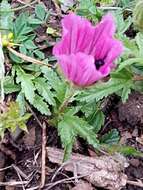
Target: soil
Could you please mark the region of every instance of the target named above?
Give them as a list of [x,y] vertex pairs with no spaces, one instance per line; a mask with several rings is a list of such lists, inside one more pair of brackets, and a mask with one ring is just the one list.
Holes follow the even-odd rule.
[[[7,131],[4,138],[0,144],[0,168],[7,168],[4,170],[0,171],[0,182],[7,182],[15,180],[20,181],[28,180],[29,182],[26,189],[35,187],[40,184],[41,176],[41,157],[42,135],[42,130],[33,116],[28,123],[28,127],[29,133],[21,133],[16,139]],[[116,128],[120,133],[121,138],[120,143],[130,145],[134,147],[138,150],[143,151],[143,95],[141,94],[132,92],[128,100],[125,104],[121,103],[117,96],[111,96],[108,100],[103,109],[105,113],[106,117],[105,127],[101,133],[106,133],[109,129]],[[127,157],[130,164],[128,168],[125,171],[129,179],[134,181],[143,179],[143,159],[136,157]],[[51,54],[51,47],[54,43],[55,39],[51,38],[52,37],[44,34],[46,28],[42,27],[35,31],[39,35],[35,41],[47,56]],[[60,141],[56,129],[51,127],[47,127],[47,146],[61,148]],[[59,22],[60,20],[58,16],[54,6],[53,1],[49,0],[40,0],[44,3],[48,10],[51,9],[56,15],[51,17],[50,16],[49,25],[55,28],[59,27]],[[78,139],[75,146],[73,151],[77,152],[84,155],[92,156],[94,153],[86,143],[82,140]],[[52,177],[59,166],[55,164],[50,163],[47,158],[46,163],[46,184],[51,182]],[[75,185],[75,181],[68,183],[62,183],[55,186],[50,190],[71,190]],[[63,171],[56,176],[55,181],[63,179],[68,177],[72,177],[73,174],[69,172]],[[19,190],[24,189],[21,187],[0,186],[0,190]],[[127,185],[123,190],[142,190],[143,188],[131,185]],[[19,4],[17,0],[12,0],[11,2],[14,7]],[[103,189],[91,186],[93,190],[103,190]],[[40,116],[39,117],[37,112],[38,119],[42,122],[44,118]],[[45,38],[49,44],[45,46]],[[20,180],[19,173],[21,172],[21,178]],[[46,187],[42,189],[47,189]]]

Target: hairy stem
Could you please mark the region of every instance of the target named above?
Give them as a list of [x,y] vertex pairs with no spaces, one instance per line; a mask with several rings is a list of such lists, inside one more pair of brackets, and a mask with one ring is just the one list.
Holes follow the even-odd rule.
[[68,105],[72,97],[74,96],[75,92],[75,91],[72,84],[70,86],[69,92],[70,91],[69,95],[66,97],[65,98],[63,102],[59,108],[59,113],[62,113],[64,110]]

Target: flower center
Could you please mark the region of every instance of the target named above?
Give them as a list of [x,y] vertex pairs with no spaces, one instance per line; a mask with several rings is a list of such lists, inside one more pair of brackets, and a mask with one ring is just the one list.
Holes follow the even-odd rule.
[[103,66],[105,62],[103,61],[105,60],[100,59],[99,60],[95,60],[94,64],[95,64],[97,70],[99,70],[101,66]]

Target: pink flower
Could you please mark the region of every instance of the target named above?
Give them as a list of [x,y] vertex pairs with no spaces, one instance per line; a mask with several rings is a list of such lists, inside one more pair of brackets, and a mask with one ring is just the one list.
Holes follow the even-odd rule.
[[63,33],[61,41],[56,44],[53,49],[53,53],[57,58],[63,72],[67,78],[75,84],[79,86],[87,86],[92,84],[104,77],[108,75],[115,66],[113,62],[123,51],[123,46],[121,42],[113,37],[115,32],[115,25],[113,17],[110,13],[104,16],[100,23],[98,23],[95,27],[86,19],[76,15],[73,13],[68,14],[70,15],[65,16],[62,22]]

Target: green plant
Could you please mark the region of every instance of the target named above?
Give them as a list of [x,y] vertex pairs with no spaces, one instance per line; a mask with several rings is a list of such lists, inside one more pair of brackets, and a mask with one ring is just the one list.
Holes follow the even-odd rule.
[[[40,26],[45,26],[45,33],[48,26],[47,22],[50,12],[46,10],[45,6],[41,3],[36,6],[33,14],[32,15],[28,12],[19,14],[16,19],[12,19],[14,14],[10,6],[7,1],[3,0],[1,4],[3,12],[0,11],[0,30],[2,34],[3,48],[0,49],[1,60],[3,59],[3,53],[10,61],[11,65],[11,69],[4,77],[4,61],[1,61],[0,71],[3,75],[1,79],[1,94],[6,94],[15,93],[19,108],[13,103],[10,105],[9,110],[1,115],[1,130],[0,134],[2,134],[6,128],[10,129],[13,131],[18,124],[22,129],[26,129],[24,122],[28,119],[30,115],[27,115],[27,103],[38,111],[39,113],[47,116],[47,121],[49,125],[57,128],[65,152],[64,156],[64,160],[68,159],[71,153],[73,145],[77,136],[80,136],[99,151],[103,148],[109,151],[109,147],[104,144],[116,145],[111,152],[125,152],[136,153],[127,148],[121,150],[116,144],[119,142],[119,135],[117,130],[112,130],[102,136],[99,134],[104,124],[105,117],[101,107],[101,103],[105,98],[114,93],[121,97],[122,101],[125,102],[132,90],[136,90],[143,91],[142,85],[143,68],[142,66],[143,62],[143,38],[142,33],[137,33],[135,39],[129,39],[125,33],[128,30],[132,23],[132,18],[130,17],[124,19],[123,13],[115,11],[117,27],[117,33],[116,37],[123,41],[125,49],[124,53],[117,63],[118,67],[116,70],[111,73],[110,79],[105,82],[101,81],[87,88],[78,88],[67,82],[63,76],[59,73],[59,68],[50,63],[53,57],[46,58],[44,53],[40,51],[35,42],[36,35],[34,31]],[[76,9],[77,13],[95,22],[99,21],[104,12],[96,8],[96,2],[92,0],[88,0],[84,1],[79,1],[79,5]],[[11,127],[9,123],[14,119],[15,121]],[[7,121],[3,120],[7,117]]]

